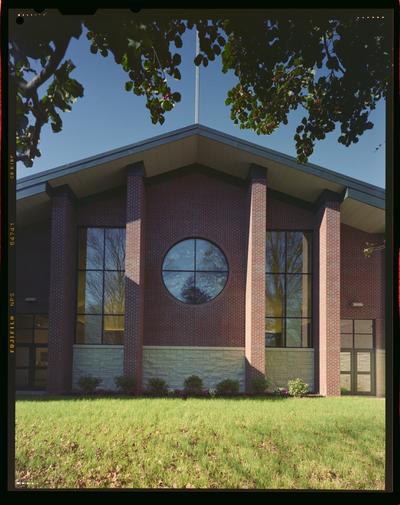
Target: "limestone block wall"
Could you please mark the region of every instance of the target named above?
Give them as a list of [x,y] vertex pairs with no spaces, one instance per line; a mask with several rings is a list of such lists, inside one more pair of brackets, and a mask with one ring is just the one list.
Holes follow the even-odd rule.
[[266,370],[266,378],[273,383],[271,390],[275,387],[287,387],[287,384],[290,379],[299,378],[303,379],[310,387],[311,391],[315,391],[314,370],[314,349],[308,348],[301,348],[297,349],[291,348],[266,348],[265,356]]
[[182,389],[184,380],[191,375],[197,375],[203,379],[204,388],[214,387],[217,383],[225,379],[233,379],[239,381],[241,392],[245,387],[245,367],[244,348],[222,347],[150,346],[144,346],[143,353],[143,386],[146,387],[149,378],[163,378],[171,388]]
[[385,396],[385,350],[377,349],[375,350],[376,372],[376,396]]
[[123,374],[123,355],[124,349],[122,345],[110,345],[106,346],[100,345],[73,345],[73,372],[72,383],[73,389],[79,389],[78,383],[80,376],[89,375],[101,378],[102,382],[98,387],[102,389],[116,389],[114,381],[114,378]]

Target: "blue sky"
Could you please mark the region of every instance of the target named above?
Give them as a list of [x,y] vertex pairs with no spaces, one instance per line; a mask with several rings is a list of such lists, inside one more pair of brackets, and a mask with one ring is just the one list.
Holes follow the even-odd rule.
[[[183,38],[183,48],[176,51],[182,54],[181,82],[169,77],[172,89],[181,92],[182,100],[172,111],[167,113],[165,123],[161,126],[152,124],[148,111],[145,107],[145,98],[126,92],[123,86],[128,76],[114,61],[113,57],[105,58],[89,53],[89,43],[84,33],[78,40],[72,38],[66,56],[75,63],[76,67],[71,76],[83,84],[85,91],[84,97],[75,102],[70,113],[62,113],[63,131],[55,135],[48,124],[42,130],[40,148],[42,156],[34,161],[33,167],[27,168],[20,163],[17,164],[17,177],[23,177],[45,170],[186,126],[194,123],[195,69],[193,62],[195,51],[195,31],[187,31]],[[324,141],[317,142],[313,155],[309,158],[310,162],[381,187],[385,186],[385,105],[382,100],[370,116],[375,128],[366,131],[357,144],[347,147],[338,143],[339,129],[329,134]],[[301,109],[292,113],[286,126],[282,125],[276,132],[268,136],[259,136],[249,130],[242,130],[230,120],[230,108],[224,104],[227,92],[236,82],[233,73],[222,74],[220,58],[206,68],[200,67],[200,123],[249,141],[294,156],[296,155],[293,138],[295,129],[303,116]],[[376,150],[380,143],[382,148]]]

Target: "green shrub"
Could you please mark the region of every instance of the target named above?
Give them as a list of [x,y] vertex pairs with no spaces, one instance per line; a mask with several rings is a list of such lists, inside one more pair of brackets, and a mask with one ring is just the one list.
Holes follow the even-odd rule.
[[148,381],[148,392],[153,395],[158,396],[164,396],[168,394],[168,385],[165,380],[164,380],[160,378],[153,378]]
[[235,380],[227,379],[220,382],[216,385],[216,391],[217,395],[221,396],[226,395],[234,395],[239,393],[239,381]]
[[251,389],[253,393],[258,394],[264,394],[266,391],[269,385],[269,383],[267,379],[263,377],[257,377],[252,380],[251,385]]
[[342,396],[344,394],[349,394],[350,392],[351,391],[347,388],[343,387],[341,387],[341,392]]
[[198,395],[202,393],[203,387],[203,382],[201,378],[195,375],[193,375],[185,379],[184,384],[184,390],[186,394],[191,395]]
[[118,389],[122,391],[123,393],[128,394],[132,394],[134,393],[135,385],[135,381],[134,377],[125,375],[115,377],[114,381]]
[[81,390],[86,394],[93,394],[96,388],[102,381],[102,379],[98,378],[87,375],[85,376],[81,376],[78,381],[78,384]]
[[298,378],[288,381],[288,391],[290,396],[299,397],[301,397],[305,395],[309,392],[309,385],[305,383],[302,379]]

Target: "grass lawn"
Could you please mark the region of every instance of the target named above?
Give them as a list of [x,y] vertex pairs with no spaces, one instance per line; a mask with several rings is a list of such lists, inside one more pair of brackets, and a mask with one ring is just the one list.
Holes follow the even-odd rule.
[[17,487],[40,488],[223,488],[294,489],[384,489],[385,447],[385,403],[383,399],[362,397],[283,399],[169,399],[101,398],[92,399],[58,398],[31,398],[19,398],[16,407],[16,475]]

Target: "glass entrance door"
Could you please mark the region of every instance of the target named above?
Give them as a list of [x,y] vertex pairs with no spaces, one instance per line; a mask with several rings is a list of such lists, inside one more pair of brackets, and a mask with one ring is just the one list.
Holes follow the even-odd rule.
[[47,380],[48,342],[48,319],[46,315],[36,315],[24,314],[22,315],[17,315],[16,350],[16,372],[15,377],[17,390],[42,390],[46,389]]
[[375,395],[374,338],[374,320],[341,320],[341,345],[340,366],[341,390],[342,394],[371,395]]

